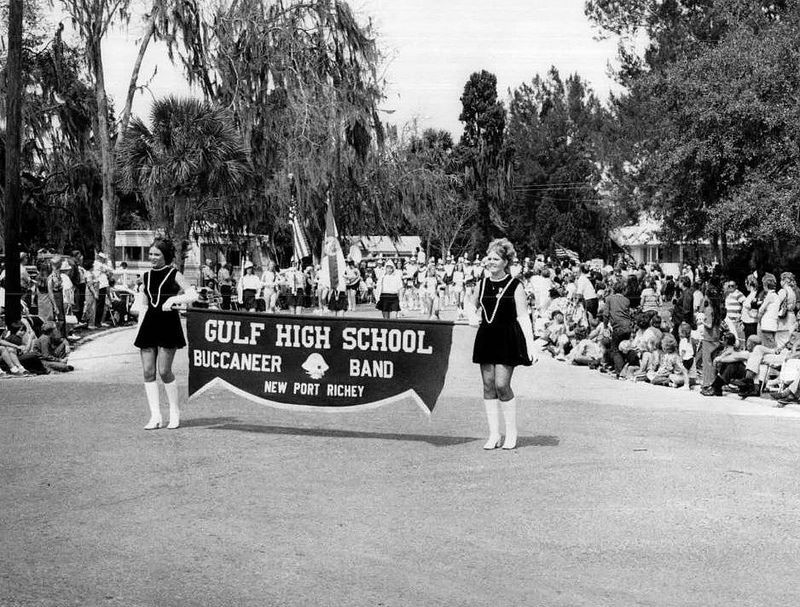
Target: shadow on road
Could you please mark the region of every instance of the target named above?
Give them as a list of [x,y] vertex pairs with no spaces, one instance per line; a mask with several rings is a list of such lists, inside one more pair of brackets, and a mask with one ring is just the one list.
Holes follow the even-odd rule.
[[[228,417],[201,418],[182,421],[182,427],[206,427],[213,430],[226,430],[255,433],[336,438],[377,439],[417,442],[424,442],[439,447],[454,446],[482,440],[482,438],[456,436],[382,433],[333,429],[311,428],[303,428],[279,426],[235,423],[237,419]],[[557,437],[551,436],[519,437],[517,447],[542,446],[558,446],[560,441]]]

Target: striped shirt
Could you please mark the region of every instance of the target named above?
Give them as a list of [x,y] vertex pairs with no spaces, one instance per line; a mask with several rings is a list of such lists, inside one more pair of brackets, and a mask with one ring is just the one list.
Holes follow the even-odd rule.
[[742,307],[745,296],[737,289],[726,296],[725,301],[726,317],[730,320],[734,322],[738,321],[741,317]]

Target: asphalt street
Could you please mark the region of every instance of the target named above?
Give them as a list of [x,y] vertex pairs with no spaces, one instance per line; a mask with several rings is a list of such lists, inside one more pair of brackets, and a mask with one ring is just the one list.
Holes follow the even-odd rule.
[[[186,404],[182,429],[143,431],[148,416],[132,329],[110,332],[81,347],[74,355],[75,373],[1,381],[0,606],[215,606],[472,606],[722,605],[794,606],[800,603],[800,482],[800,408],[772,409],[763,401],[702,397],[698,393],[617,381],[598,373],[547,359],[517,373],[513,383],[519,398],[520,447],[514,451],[482,451],[485,431],[478,370],[469,362],[474,329],[456,325],[448,381],[430,421],[411,401],[360,413],[300,413],[271,409],[217,389]],[[176,363],[182,394],[186,395],[187,363],[185,350]]]

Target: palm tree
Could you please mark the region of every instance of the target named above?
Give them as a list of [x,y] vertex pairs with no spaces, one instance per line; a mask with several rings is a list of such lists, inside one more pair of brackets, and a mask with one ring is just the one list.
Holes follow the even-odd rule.
[[[243,190],[251,169],[241,138],[226,112],[201,100],[169,96],[154,102],[150,115],[151,128],[138,118],[133,119],[118,150],[117,161],[119,185],[123,191],[136,191],[143,195],[152,215],[172,238],[180,242],[180,264],[182,269],[188,245],[189,230],[196,220],[209,221],[209,206],[218,202],[220,196],[228,194],[227,201],[233,204],[238,198],[235,194]],[[222,209],[222,214],[229,214],[230,209]]]

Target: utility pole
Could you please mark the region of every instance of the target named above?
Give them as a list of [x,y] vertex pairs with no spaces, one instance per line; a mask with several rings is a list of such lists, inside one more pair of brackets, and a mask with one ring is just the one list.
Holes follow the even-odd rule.
[[21,114],[22,33],[23,11],[23,0],[9,0],[8,47],[7,70],[6,133],[5,194],[5,292],[5,317],[6,327],[21,318],[20,256],[19,243],[21,197],[20,172]]

